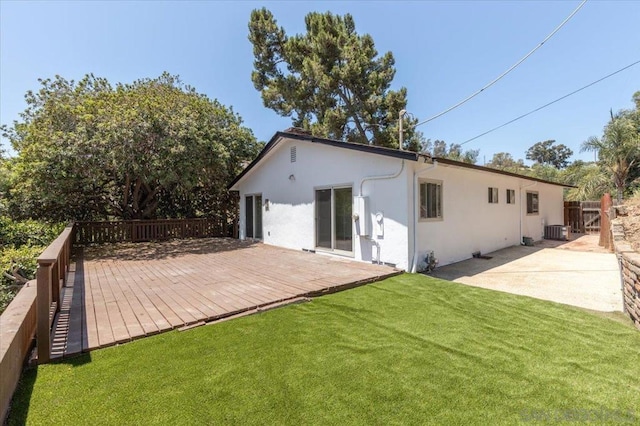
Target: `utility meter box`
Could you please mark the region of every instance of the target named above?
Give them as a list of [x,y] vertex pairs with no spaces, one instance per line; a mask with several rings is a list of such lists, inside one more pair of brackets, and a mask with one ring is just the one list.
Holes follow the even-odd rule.
[[370,212],[369,207],[369,198],[362,196],[355,196],[355,208],[354,217],[356,221],[356,228],[359,236],[370,236],[371,222]]

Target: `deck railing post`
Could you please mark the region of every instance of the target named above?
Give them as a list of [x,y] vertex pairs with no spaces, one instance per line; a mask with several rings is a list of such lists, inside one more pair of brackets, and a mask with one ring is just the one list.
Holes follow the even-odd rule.
[[51,274],[52,264],[39,263],[37,270],[37,306],[36,310],[37,328],[36,332],[37,336],[38,363],[45,363],[50,360],[51,346],[50,323],[51,291]]

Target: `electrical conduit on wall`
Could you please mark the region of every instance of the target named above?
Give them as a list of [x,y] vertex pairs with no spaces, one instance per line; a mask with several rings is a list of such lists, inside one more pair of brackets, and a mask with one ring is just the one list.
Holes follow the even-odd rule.
[[[405,160],[402,158],[401,166],[397,173],[393,174],[386,175],[372,176],[365,177],[361,180],[359,188],[359,196],[362,197],[363,195],[363,187],[364,183],[368,181],[377,180],[394,179],[400,176],[404,169],[405,164]],[[381,262],[381,247],[379,243],[372,238],[368,237],[364,237],[371,241],[376,247],[376,253],[377,263],[380,264]],[[361,227],[364,223],[364,221],[361,221]]]
[[363,186],[366,181],[379,180],[388,179],[392,179],[397,178],[401,174],[404,169],[405,161],[406,160],[402,159],[401,167],[399,171],[398,172],[394,174],[386,175],[374,176],[364,177],[361,181],[359,189],[359,196],[363,196]]

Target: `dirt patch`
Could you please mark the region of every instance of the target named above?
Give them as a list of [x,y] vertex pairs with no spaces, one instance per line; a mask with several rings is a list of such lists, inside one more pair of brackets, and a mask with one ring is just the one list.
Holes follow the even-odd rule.
[[555,248],[564,250],[599,253],[611,253],[611,251],[603,247],[599,246],[599,234],[571,234],[571,241],[546,240],[542,240],[535,243],[535,246],[541,248]]
[[619,209],[619,217],[621,220],[624,228],[625,238],[632,246],[636,251],[640,252],[640,197],[635,197],[635,198],[625,201],[623,209]]

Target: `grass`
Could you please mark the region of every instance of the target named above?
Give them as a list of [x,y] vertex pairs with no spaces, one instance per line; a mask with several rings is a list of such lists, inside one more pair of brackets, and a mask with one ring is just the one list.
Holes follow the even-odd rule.
[[511,424],[531,421],[588,420],[600,423],[626,421],[637,422],[640,417],[640,333],[630,325],[562,305],[456,284],[419,275],[405,274],[385,281],[268,312],[182,332],[170,332],[117,347],[104,349],[61,363],[46,365],[27,371],[14,398],[9,424],[442,424]]

